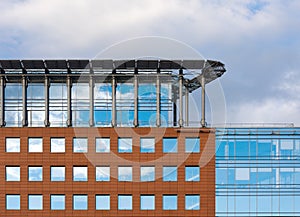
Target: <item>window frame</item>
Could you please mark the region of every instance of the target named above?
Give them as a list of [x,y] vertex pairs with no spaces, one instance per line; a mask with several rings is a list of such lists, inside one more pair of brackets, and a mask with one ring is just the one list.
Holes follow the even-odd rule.
[[[177,166],[167,165],[168,166],[163,166],[162,171],[162,178],[163,182],[177,182],[178,180],[178,168]],[[173,179],[174,178],[170,179],[167,177],[173,176],[174,171],[177,174],[175,175],[176,177],[177,178]],[[168,168],[171,169],[172,167],[172,172],[170,172],[168,173],[167,172],[167,171],[164,170]],[[167,173],[168,174],[164,174],[166,173],[165,172]]]
[[[5,210],[20,210],[21,208],[21,198],[20,194],[6,194],[5,197]],[[9,201],[9,197],[18,197],[17,198],[18,202],[17,200],[17,207],[15,207],[16,203],[15,205],[16,201]],[[12,208],[12,204],[9,203],[13,203],[14,208],[13,206]],[[12,200],[16,199],[16,198],[15,198]]]
[[[163,153],[178,153],[178,139],[175,137],[164,137],[162,141],[163,145],[162,144],[163,148]],[[175,144],[171,144],[171,141],[174,140],[177,142]],[[172,146],[171,148],[168,146]]]
[[[109,194],[96,194],[95,199],[95,209],[98,210],[110,210],[110,200],[111,198]],[[100,198],[104,198],[107,199],[108,197],[108,206],[104,208],[105,207],[98,207],[98,205],[100,201],[97,201],[101,199]]]
[[[66,142],[65,138],[61,137],[51,137],[50,140],[50,153],[65,153],[66,151]],[[62,150],[58,149],[55,149],[54,151],[54,147],[52,145],[52,141],[53,141],[56,140],[63,141],[63,148]]]
[[[73,166],[73,170],[71,171],[73,171],[72,176],[73,174],[72,180],[75,182],[87,182],[88,180],[88,166],[79,166],[75,165],[77,166]],[[85,169],[84,173],[85,177],[84,178],[76,177],[76,174],[74,174],[79,172],[74,170],[78,169],[80,168],[83,169],[83,168]]]
[[[5,140],[5,152],[8,153],[20,153],[21,151],[21,142],[19,137],[6,137]],[[9,140],[18,140],[18,142],[16,150],[14,148],[12,151],[8,150],[12,148],[8,148],[9,144],[8,143]]]
[[[26,179],[30,182],[38,182],[43,181],[43,166],[28,166],[27,172],[29,173],[27,173],[28,179]],[[42,176],[40,180],[30,180],[30,170],[33,169],[34,168],[39,169],[37,168],[41,169],[41,172]]]
[[[50,197],[50,210],[65,210],[65,201],[66,203],[65,198],[66,198],[64,194],[51,194]],[[54,203],[53,198],[54,197],[63,197],[63,208],[54,208],[53,206],[53,201]]]
[[[110,153],[110,137],[99,137],[95,138],[95,152],[98,153]],[[103,152],[101,148],[100,149],[96,148],[99,146],[101,147],[101,139],[102,140],[104,141],[103,145],[104,143],[105,148],[107,147],[107,149],[104,149],[104,150]],[[105,143],[108,141],[108,144]]]
[[[72,142],[73,153],[88,153],[88,138],[86,137],[73,137]],[[80,143],[79,141],[85,141],[84,147],[81,147],[81,144],[79,144],[75,144],[75,140],[76,141],[78,140],[79,143]],[[78,147],[74,147],[76,146],[74,145],[79,145],[79,149],[77,150]]]
[[[31,153],[42,153],[43,151],[43,138],[41,137],[29,137],[28,140],[28,152]],[[33,144],[32,145],[30,141],[33,140],[38,141],[40,140],[41,142],[42,143],[37,145],[42,147],[38,147],[35,151],[34,148],[31,148],[31,147]],[[35,143],[34,146],[37,146]]]
[[[21,180],[21,167],[18,165],[9,165],[5,166],[5,181],[8,182],[20,182]],[[9,175],[8,176],[9,171],[7,170],[10,168],[18,168],[19,171],[17,172],[18,174],[18,178],[14,179],[8,179]]]
[[[66,177],[66,167],[64,166],[50,166],[50,181],[53,182],[60,182],[65,181]],[[52,174],[53,171],[51,170],[56,168],[63,168],[64,170],[63,180],[54,180],[54,178]]]
[[[28,197],[28,210],[43,210],[44,206],[43,195],[41,194],[29,194]],[[31,197],[33,197],[41,199],[42,200],[38,202],[41,203],[41,207],[39,208],[35,208],[37,207],[33,208],[29,207],[33,205],[30,204],[33,203],[32,201],[31,203]],[[35,203],[34,201],[34,205],[36,205],[36,202]]]

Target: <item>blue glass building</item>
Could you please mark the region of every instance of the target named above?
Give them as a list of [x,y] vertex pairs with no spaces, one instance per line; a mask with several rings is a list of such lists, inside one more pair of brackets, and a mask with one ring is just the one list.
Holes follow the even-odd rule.
[[300,216],[300,128],[226,128],[226,129],[216,129],[216,216]]

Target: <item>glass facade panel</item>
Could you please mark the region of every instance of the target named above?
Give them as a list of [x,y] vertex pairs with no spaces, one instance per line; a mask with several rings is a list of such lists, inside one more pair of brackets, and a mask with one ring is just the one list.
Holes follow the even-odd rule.
[[44,92],[45,88],[44,87],[44,83],[29,83],[27,89],[27,110],[28,126],[33,127],[39,127],[44,126],[45,114],[45,96]]
[[132,210],[132,195],[118,195],[118,210]]
[[96,210],[110,210],[110,195],[96,195]]
[[134,90],[133,81],[131,80],[132,81],[128,81],[128,83],[118,83],[117,87],[116,88],[116,107],[117,121],[117,125],[122,127],[127,126],[133,126],[134,114]]
[[216,138],[217,149],[216,164],[216,216],[300,216],[300,210],[298,207],[300,193],[298,189],[300,181],[300,163],[298,158],[299,142],[299,138],[300,132],[298,128],[271,128],[273,129],[265,128],[252,129],[242,128],[226,129],[217,129]]
[[95,83],[94,90],[94,118],[95,126],[111,126],[111,122],[112,104],[112,97],[111,92],[112,94],[112,88],[110,83]]
[[4,100],[5,110],[5,118],[6,126],[9,127],[18,127],[22,126],[22,118],[23,120],[22,113],[23,108],[22,101],[23,103],[22,94],[22,84],[20,83],[7,83],[5,89],[5,96]]
[[140,141],[140,152],[143,153],[154,153],[155,151],[155,139],[153,138],[141,138]]
[[153,83],[140,83],[138,87],[138,114],[139,126],[155,126],[156,124],[156,90],[155,81],[151,82]]
[[140,198],[140,209],[143,210],[155,210],[155,196],[153,195],[141,195]]
[[176,153],[177,151],[177,138],[163,138],[163,153]]
[[51,210],[65,210],[65,195],[52,195],[50,196]]
[[77,166],[73,167],[73,181],[88,181],[88,167],[84,166]]
[[96,138],[96,152],[102,153],[106,153],[105,152],[107,153],[110,152],[110,138]]
[[87,83],[73,83],[72,86],[72,122],[73,126],[89,126],[89,84]]
[[67,88],[66,83],[51,83],[49,90],[49,116],[50,126],[53,127],[66,127],[67,125]]

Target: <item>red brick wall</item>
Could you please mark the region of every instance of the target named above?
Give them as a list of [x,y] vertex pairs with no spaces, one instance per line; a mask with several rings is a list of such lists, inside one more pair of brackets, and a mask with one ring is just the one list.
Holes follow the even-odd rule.
[[[107,216],[215,216],[215,137],[213,129],[147,128],[0,128],[0,135],[0,175],[0,216]],[[152,165],[156,167],[156,182],[139,182],[140,165]],[[5,165],[21,165],[21,182],[5,182]],[[111,182],[95,182],[95,165],[111,165]],[[117,165],[133,165],[133,182],[117,182]],[[178,182],[162,182],[162,165],[178,165]],[[28,211],[27,194],[44,194],[43,211]],[[88,211],[72,211],[72,194],[88,194]],[[178,211],[162,211],[162,194],[178,194]],[[5,194],[21,194],[21,211],[10,211],[5,209]],[[162,137],[178,137],[178,153],[162,154]],[[185,165],[200,165],[200,182],[184,182],[185,174],[184,169]],[[50,211],[50,194],[66,194],[65,211]],[[72,169],[73,165],[88,166],[88,182],[72,182]],[[73,137],[88,137],[89,149],[88,154],[78,153],[73,153],[72,142]],[[140,153],[139,146],[139,137],[155,137],[156,141],[155,153]],[[35,165],[43,166],[43,182],[27,182],[27,167]],[[155,211],[141,211],[139,198],[140,194],[155,194]],[[21,153],[5,153],[5,137],[21,137]],[[66,182],[50,182],[50,166],[66,166]],[[95,210],[95,194],[110,194],[111,202],[109,211],[101,211]],[[185,211],[185,194],[200,194],[201,200],[200,210]],[[111,153],[95,153],[95,137],[110,137],[111,141]],[[50,153],[50,137],[64,137],[66,141],[66,153]],[[117,209],[118,194],[133,194],[133,210],[127,211]],[[184,152],[185,142],[185,137],[200,137],[200,153],[194,153],[188,154]],[[43,137],[43,153],[28,153],[27,137]],[[118,137],[133,137],[133,153],[118,153],[117,142]]]

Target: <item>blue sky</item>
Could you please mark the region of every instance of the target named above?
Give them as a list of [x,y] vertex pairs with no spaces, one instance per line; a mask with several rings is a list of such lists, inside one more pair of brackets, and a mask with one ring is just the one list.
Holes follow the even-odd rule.
[[1,10],[0,31],[0,59],[61,58],[93,58],[102,50],[120,41],[143,36],[156,36],[170,38],[184,42],[198,51],[207,59],[217,59],[225,63],[228,71],[220,80],[224,93],[226,105],[226,122],[279,123],[294,123],[300,126],[300,71],[298,65],[300,58],[300,14],[300,1],[294,0],[283,1],[277,0],[256,1],[250,0],[235,0],[229,1],[211,0],[200,0],[140,1],[136,0],[120,1],[75,0],[71,1],[51,0],[40,1],[36,0],[1,0],[0,5]]

